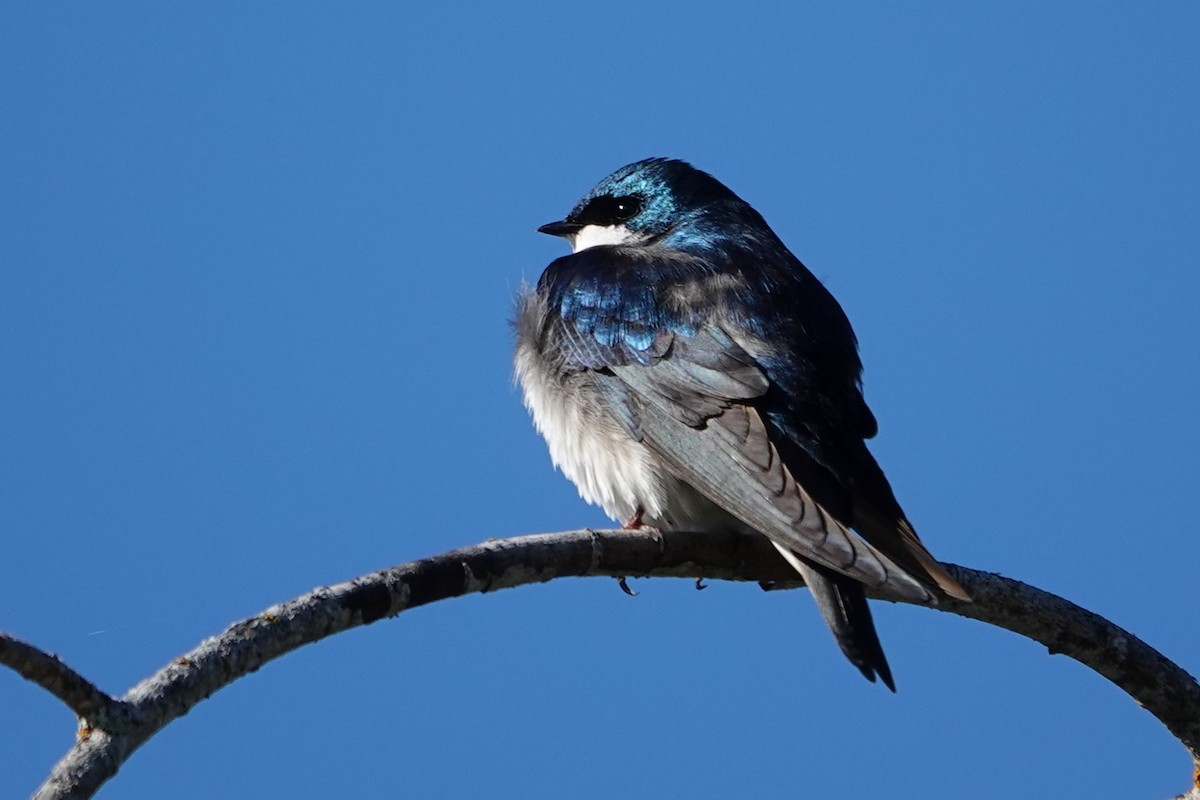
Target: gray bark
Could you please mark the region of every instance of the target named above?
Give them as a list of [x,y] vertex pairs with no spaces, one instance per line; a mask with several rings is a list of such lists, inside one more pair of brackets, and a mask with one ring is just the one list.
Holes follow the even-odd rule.
[[[802,585],[767,540],[712,533],[660,533],[586,530],[491,541],[402,565],[308,593],[235,624],[164,667],[119,698],[109,696],[53,656],[0,633],[0,661],[54,694],[80,716],[80,736],[36,793],[38,799],[91,797],[134,751],[166,725],[226,685],[298,647],[438,600],[575,576],[702,578],[770,582],[784,589]],[[1129,632],[1060,597],[995,574],[947,564],[948,571],[973,595],[973,603],[944,600],[935,608],[999,626],[1044,644],[1052,654],[1068,655],[1107,678],[1160,720],[1200,764],[1200,686],[1189,674]],[[1195,787],[1179,797],[1197,797]]]

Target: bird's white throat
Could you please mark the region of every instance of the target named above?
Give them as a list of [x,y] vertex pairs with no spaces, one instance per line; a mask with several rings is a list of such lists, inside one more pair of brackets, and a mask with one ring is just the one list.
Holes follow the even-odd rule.
[[569,238],[573,251],[577,253],[588,248],[600,245],[617,245],[629,243],[638,240],[639,236],[624,225],[603,226],[599,225],[587,225]]

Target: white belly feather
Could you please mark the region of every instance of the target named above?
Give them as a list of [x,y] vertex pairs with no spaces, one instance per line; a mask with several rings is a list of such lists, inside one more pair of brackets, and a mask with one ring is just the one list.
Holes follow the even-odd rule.
[[629,519],[641,508],[647,518],[662,515],[667,489],[665,482],[668,477],[655,456],[641,444],[633,440],[600,405],[593,389],[577,376],[556,376],[529,342],[521,342],[516,353],[516,374],[536,428],[547,442],[553,463],[576,485],[582,498],[601,507],[610,518],[622,522]]
[[661,529],[704,530],[717,528],[742,530],[745,526],[715,504],[673,476],[657,456],[645,446],[632,438],[607,410],[588,372],[565,370],[554,354],[541,351],[540,335],[547,311],[544,301],[526,287],[518,297],[516,323],[518,338],[515,356],[515,374],[536,428],[547,442],[553,463],[574,483],[583,499],[600,507],[613,520],[624,523],[641,510],[644,522]]

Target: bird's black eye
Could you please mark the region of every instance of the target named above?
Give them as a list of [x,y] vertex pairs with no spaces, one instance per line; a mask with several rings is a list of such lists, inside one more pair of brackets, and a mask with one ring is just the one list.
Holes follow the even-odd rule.
[[609,226],[623,223],[636,216],[643,209],[643,202],[639,196],[631,195],[616,197],[606,195],[592,199],[578,215],[578,222],[585,224],[591,224]]
[[616,220],[622,222],[626,221],[637,215],[641,211],[642,205],[641,198],[631,195],[615,198],[613,201],[613,215]]

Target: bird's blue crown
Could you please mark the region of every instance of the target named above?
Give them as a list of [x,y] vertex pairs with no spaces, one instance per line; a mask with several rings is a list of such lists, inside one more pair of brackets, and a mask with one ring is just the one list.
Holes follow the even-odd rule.
[[681,160],[662,158],[650,158],[622,167],[600,181],[579,201],[567,217],[569,221],[590,224],[623,224],[634,232],[655,236],[684,228],[708,215],[749,215],[752,220],[761,223],[761,219],[753,209],[717,179]]

